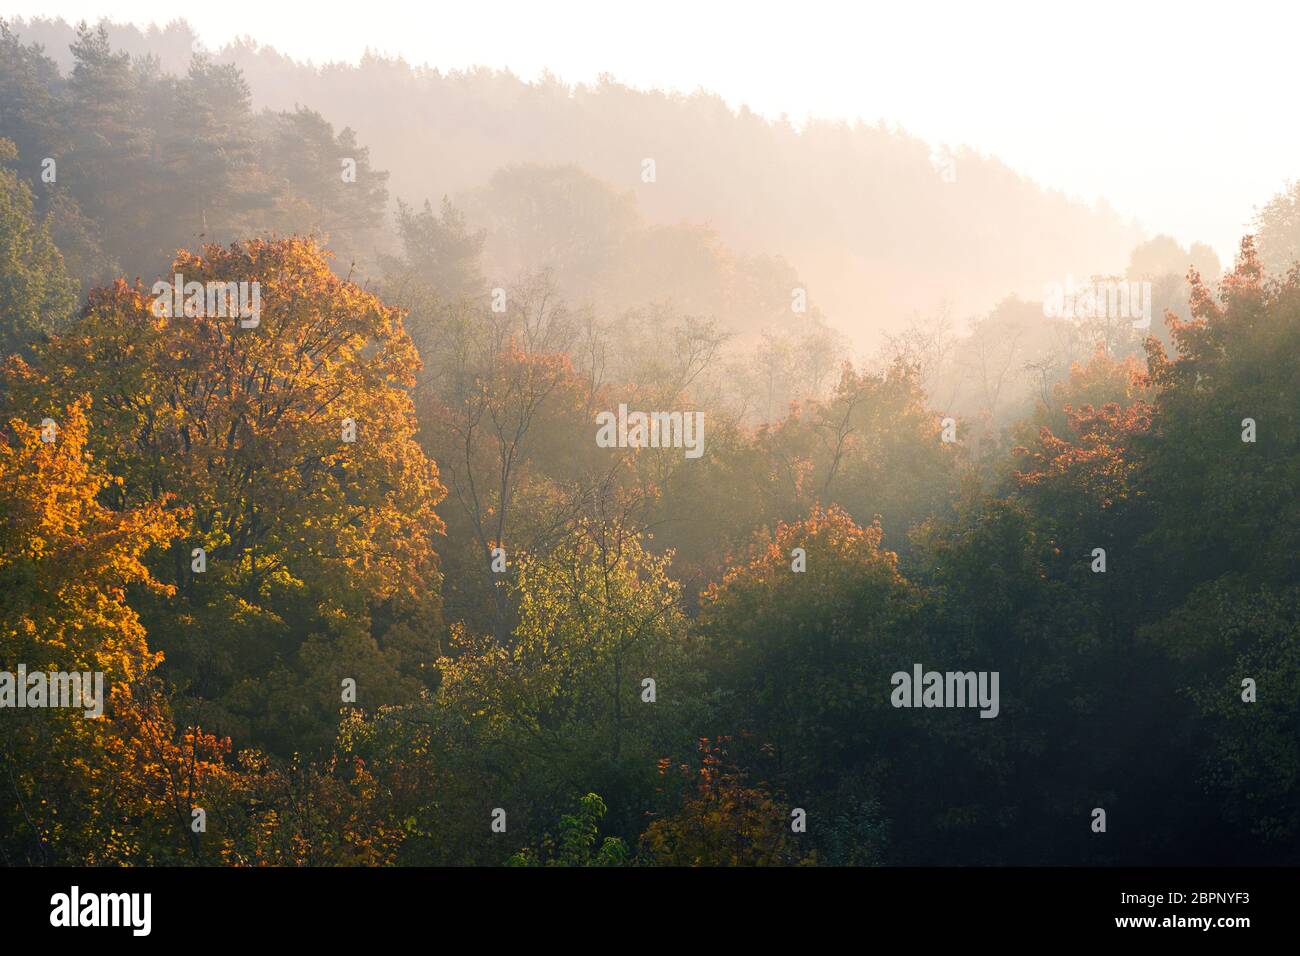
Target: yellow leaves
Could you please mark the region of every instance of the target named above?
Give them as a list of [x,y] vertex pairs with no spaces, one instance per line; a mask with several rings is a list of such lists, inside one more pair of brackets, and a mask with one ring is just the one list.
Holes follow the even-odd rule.
[[[155,316],[144,290],[119,281],[93,292],[79,327],[41,347],[33,369],[13,362],[5,375],[16,405],[35,411],[88,392],[95,397],[99,421],[87,442],[116,482],[118,502],[160,501],[160,492],[174,495],[186,539],[206,548],[215,570],[208,579],[235,588],[253,580],[285,588],[386,596],[436,593],[438,581],[431,536],[444,530],[433,508],[445,495],[437,470],[414,443],[415,417],[407,391],[420,364],[398,313],[361,288],[334,275],[315,241],[297,238],[254,241],[179,253],[170,270],[188,282],[254,282],[260,290],[260,323],[248,329],[229,316]],[[359,441],[341,445],[339,423],[346,417],[357,422]],[[41,512],[54,520],[60,509],[46,506]]]
[[[11,517],[0,530],[0,572],[7,580],[21,574],[22,588],[35,589],[24,594],[16,583],[10,586],[12,600],[5,603],[2,632],[23,646],[5,646],[6,656],[69,670],[99,665],[109,672],[110,679],[132,679],[154,667],[157,659],[145,649],[136,615],[125,605],[124,588],[129,584],[158,586],[140,559],[149,548],[168,541],[179,532],[176,516],[153,504],[117,513],[104,508],[95,498],[106,481],[91,467],[86,454],[88,401],[80,400],[62,411],[55,443],[42,443],[38,429],[20,420],[10,421],[10,440],[0,442],[0,500],[5,500]],[[36,601],[37,593],[56,600]]]

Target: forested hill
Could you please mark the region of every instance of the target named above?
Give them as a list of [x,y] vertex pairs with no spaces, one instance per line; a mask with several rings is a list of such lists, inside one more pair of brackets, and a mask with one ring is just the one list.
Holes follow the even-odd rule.
[[[0,23],[0,866],[637,865],[1167,866],[1300,864],[1300,368],[1300,183],[1270,201],[1232,263],[1163,235],[1133,246],[1121,228],[965,153],[936,169],[925,145],[886,129],[777,126],[709,99],[535,83],[488,71],[448,77],[378,60],[315,71],[249,47],[193,56],[186,28],[139,33]],[[865,338],[954,291],[954,320],[992,296],[962,331],[924,315],[876,356],[848,361],[832,323]],[[1226,204],[1207,187],[1187,202]]]
[[[283,111],[309,106],[338,128],[351,127],[377,169],[389,171],[389,197],[417,205],[448,195],[474,212],[473,192],[483,188],[493,172],[514,163],[575,164],[621,197],[630,192],[646,224],[675,227],[684,222],[716,229],[717,240],[740,255],[783,256],[808,286],[810,300],[856,343],[870,344],[879,330],[897,331],[914,312],[932,312],[945,301],[961,316],[985,311],[1008,294],[1037,297],[1046,282],[1068,273],[1082,275],[1118,272],[1140,235],[1110,209],[1091,209],[1022,177],[997,160],[959,147],[950,153],[890,125],[817,121],[797,126],[731,108],[714,94],[639,91],[605,77],[593,85],[568,85],[550,77],[531,82],[491,69],[449,73],[370,55],[357,64],[305,65],[250,41],[213,52],[215,61],[237,64],[249,84],[254,107]],[[132,26],[108,26],[113,48],[157,57],[160,71],[185,73],[195,37],[182,22],[146,34]],[[11,27],[26,43],[40,42],[62,71],[70,70],[75,27],[62,21],[16,22]],[[584,186],[569,183],[556,202],[573,215],[572,223],[548,209],[553,227],[589,233]],[[489,235],[488,266],[536,256]],[[654,182],[644,182],[644,160],[654,159]],[[708,232],[686,238],[708,245]],[[475,217],[490,226],[488,210]]]

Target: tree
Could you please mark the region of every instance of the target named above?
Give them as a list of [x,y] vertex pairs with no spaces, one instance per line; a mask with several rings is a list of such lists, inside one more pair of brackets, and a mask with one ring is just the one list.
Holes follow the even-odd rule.
[[[38,222],[35,217],[33,199],[29,188],[11,170],[0,168],[0,355],[7,355],[27,345],[40,333],[60,327],[70,318],[76,306],[76,284],[67,274],[62,256],[52,240],[48,221]],[[0,162],[15,159],[13,143],[0,138]]]
[[768,511],[790,521],[817,505],[837,505],[863,525],[878,519],[899,549],[906,549],[905,531],[924,516],[944,509],[953,495],[959,463],[955,446],[940,441],[941,421],[927,406],[915,369],[898,363],[877,374],[857,370],[846,363],[835,386],[824,399],[800,404],[782,422],[757,436],[757,443],[772,470],[772,493],[778,504]]
[[165,593],[170,589],[151,575],[144,561],[147,550],[173,540],[180,533],[179,516],[156,501],[123,510],[109,510],[97,497],[116,483],[89,454],[90,403],[79,400],[55,413],[56,440],[43,442],[40,424],[12,416],[0,441],[0,590],[0,670],[12,673],[23,663],[30,672],[102,673],[107,717],[86,719],[83,708],[8,709],[0,726],[0,826],[2,855],[8,864],[117,862],[132,834],[113,835],[119,824],[112,796],[121,778],[107,749],[121,731],[114,718],[123,689],[147,677],[162,657],[146,644],[144,627],[125,599],[128,587],[143,587]]
[[[907,636],[915,633],[918,596],[899,572],[897,555],[883,549],[880,526],[859,527],[842,509],[817,507],[802,521],[781,524],[754,548],[750,557],[703,593],[700,625],[710,684],[721,692],[716,725],[751,736],[755,745],[769,748],[780,781],[810,812],[828,813],[852,792],[854,803],[868,793],[878,754],[879,715],[888,708],[889,674],[899,669]],[[806,571],[793,570],[795,548],[803,548]]]
[[103,245],[121,259],[129,269],[140,269],[153,260],[153,249],[141,248],[140,239],[147,234],[153,217],[150,199],[155,183],[150,162],[151,138],[144,123],[140,92],[141,80],[126,53],[112,50],[104,24],[92,30],[82,22],[71,48],[75,61],[63,104],[63,123],[70,133],[69,154],[62,164],[63,175],[78,203],[103,231]]
[[28,46],[21,43],[4,21],[0,19],[0,129],[5,137],[15,144],[21,164],[18,168],[21,179],[34,182],[39,176],[42,160],[55,155],[65,135],[51,119],[57,115],[57,102],[63,83],[56,65],[36,43]]
[[[500,579],[493,567],[493,549],[503,547],[513,553],[545,548],[577,514],[589,486],[577,480],[573,462],[582,460],[575,427],[586,395],[561,345],[571,341],[572,327],[567,310],[543,276],[517,289],[503,315],[464,302],[442,313],[433,366],[417,398],[423,429],[420,441],[447,477],[453,503],[451,537],[463,546],[452,558],[457,568],[457,607],[469,622],[490,627],[497,638],[504,638],[511,626],[508,594],[497,586]],[[542,460],[569,469],[576,479],[562,484],[558,469],[542,467]]]
[[575,165],[547,166],[531,163],[507,166],[494,174],[486,186],[469,199],[469,213],[486,227],[491,238],[490,255],[507,276],[530,270],[549,269],[565,277],[567,291],[586,291],[612,267],[628,238],[640,222],[632,193],[619,194]]
[[[241,329],[239,317],[158,315],[158,299],[122,282],[95,292],[78,325],[38,348],[32,365],[12,364],[7,377],[15,407],[39,419],[71,394],[90,393],[96,400],[90,444],[98,461],[121,481],[106,498],[119,510],[171,497],[187,506],[183,537],[150,562],[156,576],[176,588],[175,599],[140,603],[155,644],[203,723],[285,751],[325,746],[332,737],[344,677],[357,681],[362,707],[412,699],[431,678],[439,644],[438,566],[431,539],[443,527],[433,509],[444,494],[436,467],[418,448],[410,396],[418,361],[396,310],[330,272],[324,255],[311,241],[291,239],[206,247],[203,254],[182,252],[171,267],[188,282],[235,282],[260,288],[261,313],[256,327]],[[205,567],[196,567],[195,549],[203,549]]]
[[385,286],[398,304],[405,308],[426,310],[464,298],[476,298],[484,291],[480,263],[486,232],[469,230],[463,213],[444,198],[436,216],[428,200],[418,212],[398,199],[397,227],[402,251],[401,257],[381,256]]
[[493,807],[507,809],[510,833],[524,833],[526,846],[541,847],[550,822],[571,807],[572,795],[587,789],[607,795],[614,812],[606,824],[611,837],[634,838],[654,791],[657,755],[672,750],[702,704],[694,675],[679,590],[665,575],[666,559],[647,554],[636,534],[583,524],[548,553],[518,556],[514,584],[520,608],[518,625],[505,641],[454,628],[449,655],[438,662],[442,680],[431,700],[386,712],[371,722],[360,750],[371,766],[381,768],[395,790],[408,791],[412,857],[425,862],[501,862],[500,845],[490,841],[486,822]]
[[646,828],[641,845],[653,864],[665,866],[775,866],[810,865],[816,862],[816,853],[803,850],[789,826],[789,812],[764,785],[750,783],[748,775],[727,760],[727,738],[699,741],[700,765],[697,770],[686,764],[673,768],[668,760],[661,761],[660,771],[665,777],[674,769],[688,782],[694,777],[694,790],[675,813],[657,818]]
[[1286,273],[1300,258],[1300,180],[1289,184],[1258,211],[1255,221],[1256,237],[1261,264],[1267,270],[1275,274]]
[[167,210],[155,226],[156,257],[171,256],[177,248],[197,246],[200,242],[228,241],[253,232],[250,213],[268,210],[274,198],[256,161],[256,145],[249,87],[238,69],[230,64],[217,64],[205,55],[195,55],[185,76],[174,87],[166,86],[165,117],[155,134],[159,183],[153,194],[154,202]]
[[333,126],[314,110],[299,106],[294,112],[263,113],[258,122],[258,162],[276,202],[264,225],[281,233],[316,233],[328,240],[339,258],[339,264],[350,267],[370,245],[367,241],[385,219],[388,173],[372,168],[368,148],[359,144],[354,131],[347,127],[335,134]]
[[[1300,515],[1293,490],[1300,481],[1300,456],[1282,410],[1300,406],[1300,386],[1287,361],[1300,347],[1300,275],[1270,280],[1250,238],[1244,240],[1236,267],[1220,284],[1217,296],[1205,283],[1193,283],[1191,320],[1170,326],[1177,351],[1170,356],[1158,342],[1147,340],[1150,383],[1157,390],[1148,442],[1141,450],[1145,458],[1144,481],[1157,522],[1150,544],[1162,554],[1160,583],[1174,601],[1186,594],[1190,585],[1236,571],[1261,582],[1290,582],[1294,573],[1291,557],[1300,545]],[[1247,418],[1255,421],[1256,442],[1243,442]]]
[[1208,282],[1217,281],[1221,272],[1221,266],[1217,254],[1203,243],[1194,243],[1186,249],[1169,236],[1159,235],[1132,248],[1126,278],[1154,280],[1170,275],[1181,277],[1186,275],[1189,269],[1195,270]]
[[508,866],[622,866],[628,859],[628,851],[622,840],[608,836],[597,846],[600,823],[607,811],[605,803],[597,794],[589,793],[579,801],[575,812],[563,815],[559,822],[557,835],[545,834],[538,848],[523,848],[507,861]]

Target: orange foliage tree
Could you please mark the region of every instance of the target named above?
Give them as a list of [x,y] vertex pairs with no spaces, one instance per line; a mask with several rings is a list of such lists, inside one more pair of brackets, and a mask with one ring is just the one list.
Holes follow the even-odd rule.
[[11,406],[36,419],[83,391],[95,397],[88,446],[117,483],[102,496],[116,510],[174,498],[182,533],[149,562],[154,576],[175,588],[174,595],[139,602],[154,647],[167,652],[167,672],[184,690],[187,708],[209,725],[279,750],[325,748],[332,737],[344,678],[357,680],[359,706],[374,706],[413,698],[428,681],[440,648],[439,575],[432,537],[443,529],[434,507],[444,494],[436,468],[414,441],[416,422],[409,394],[419,363],[397,310],[330,271],[325,254],[309,239],[289,238],[179,253],[170,270],[188,283],[245,283],[259,290],[259,316],[176,314],[144,291],[121,282],[93,292],[79,324],[38,348],[30,366],[12,359],[5,377]]

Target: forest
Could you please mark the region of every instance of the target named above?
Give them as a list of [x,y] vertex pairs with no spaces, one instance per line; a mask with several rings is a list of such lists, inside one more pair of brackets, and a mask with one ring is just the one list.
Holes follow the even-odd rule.
[[[199,52],[183,21],[162,29],[0,20],[0,863],[9,866],[1060,866],[1300,864],[1300,183],[1280,183],[1230,262],[1039,187],[990,157],[959,150],[936,163],[927,144],[898,128],[827,123],[800,129],[697,95],[522,80],[490,69],[446,74],[376,55],[355,66],[302,64],[252,41]],[[55,677],[33,697],[38,673],[102,679],[101,714],[55,704]]]

